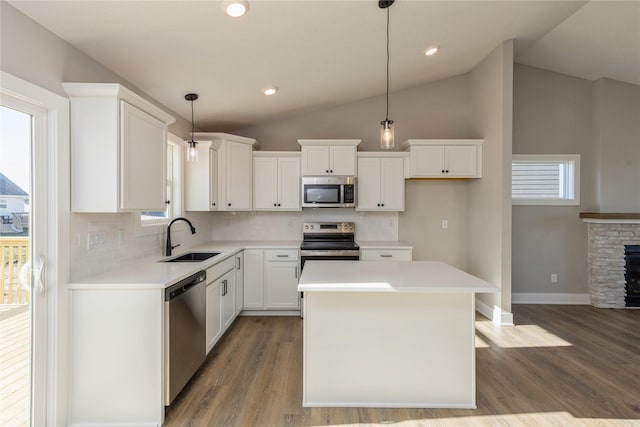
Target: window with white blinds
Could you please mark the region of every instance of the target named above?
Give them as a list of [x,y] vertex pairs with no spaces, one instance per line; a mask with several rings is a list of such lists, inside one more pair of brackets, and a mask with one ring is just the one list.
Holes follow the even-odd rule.
[[512,164],[512,204],[517,205],[579,205],[580,155],[513,155]]

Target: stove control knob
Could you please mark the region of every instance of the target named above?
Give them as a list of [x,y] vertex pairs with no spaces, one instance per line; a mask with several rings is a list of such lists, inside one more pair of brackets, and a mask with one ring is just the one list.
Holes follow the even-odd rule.
[[308,224],[307,226],[306,224],[304,227],[305,230],[309,228]]
[[310,225],[310,229],[314,230],[312,229],[314,229],[314,225]]

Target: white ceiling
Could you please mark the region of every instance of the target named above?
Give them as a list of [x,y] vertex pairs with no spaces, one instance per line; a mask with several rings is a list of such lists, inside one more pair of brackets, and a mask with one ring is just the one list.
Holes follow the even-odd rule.
[[[185,93],[196,92],[201,98],[194,104],[198,129],[210,131],[228,131],[306,110],[346,103],[385,93],[385,34],[386,12],[373,0],[298,0],[294,1],[252,0],[248,14],[241,18],[231,18],[223,14],[219,1],[36,1],[10,0],[12,5],[177,113],[190,121],[190,105],[184,98]],[[517,62],[591,79],[604,76],[640,85],[640,0],[624,2],[544,1],[453,1],[399,0],[390,8],[391,92],[467,72],[504,40],[515,39]],[[441,53],[426,58],[421,52],[431,44],[441,45]],[[271,85],[281,88],[275,96],[262,95],[262,89]]]

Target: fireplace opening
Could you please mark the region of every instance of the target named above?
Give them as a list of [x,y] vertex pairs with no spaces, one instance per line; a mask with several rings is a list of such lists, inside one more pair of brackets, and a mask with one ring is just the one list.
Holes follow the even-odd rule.
[[640,307],[640,245],[625,245],[625,270],[626,288],[625,305],[628,307]]

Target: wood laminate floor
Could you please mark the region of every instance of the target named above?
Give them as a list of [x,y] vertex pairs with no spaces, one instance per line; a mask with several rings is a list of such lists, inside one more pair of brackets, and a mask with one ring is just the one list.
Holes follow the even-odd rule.
[[590,306],[572,306],[514,305],[514,326],[497,327],[479,315],[476,322],[477,410],[342,408],[302,408],[302,320],[296,317],[240,317],[212,351],[203,366],[167,412],[165,426],[344,426],[363,425],[432,426],[640,426],[640,310],[597,309]]

